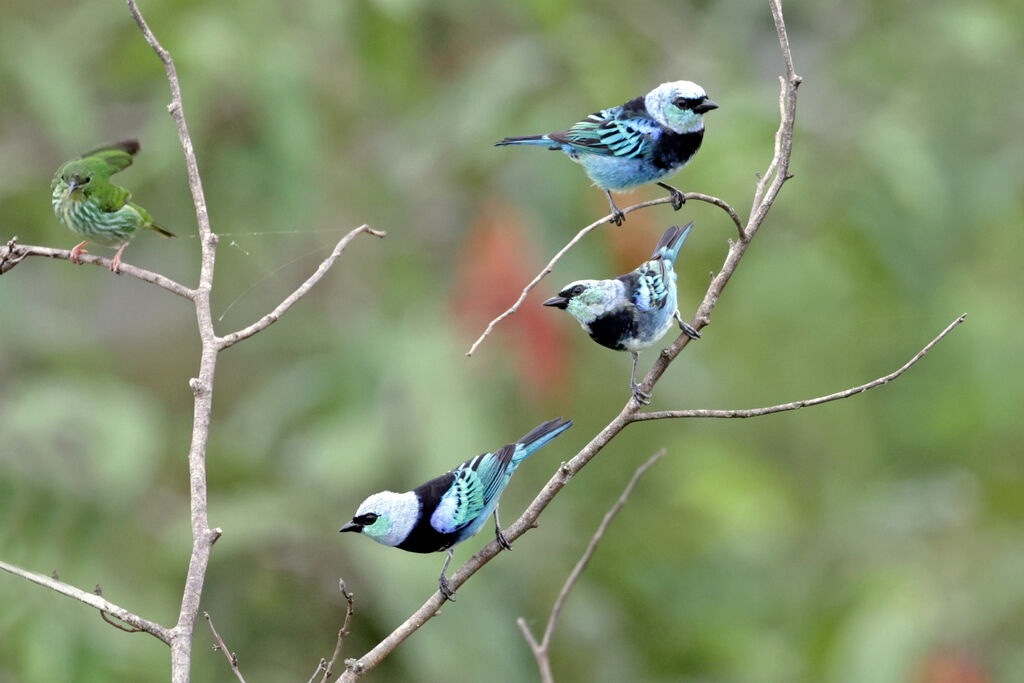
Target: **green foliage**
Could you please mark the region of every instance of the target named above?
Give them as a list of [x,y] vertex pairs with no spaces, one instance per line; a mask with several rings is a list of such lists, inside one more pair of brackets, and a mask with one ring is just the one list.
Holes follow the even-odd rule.
[[[980,670],[991,680],[1024,679],[1021,423],[1022,254],[1024,21],[1013,3],[822,3],[799,0],[785,5],[801,88],[792,168],[794,173],[699,342],[691,345],[655,389],[655,407],[750,407],[827,393],[889,373],[963,310],[969,321],[898,382],[840,403],[757,420],[651,423],[630,427],[565,490],[534,530],[459,591],[459,602],[398,649],[376,675],[382,680],[529,680],[537,670],[513,620],[522,615],[539,630],[561,583],[634,468],[662,445],[670,449],[613,525],[568,604],[554,639],[553,667],[560,681],[925,681],[945,663]],[[770,159],[781,61],[767,7],[757,3],[337,2],[155,2],[142,9],[177,63],[215,231],[222,234],[214,299],[220,333],[247,325],[295,287],[344,232],[364,222],[389,232],[387,241],[356,240],[318,289],[279,323],[224,355],[218,371],[209,460],[211,523],[225,530],[213,553],[203,601],[251,681],[303,680],[332,648],[343,617],[338,576],[356,593],[356,615],[342,657],[362,654],[434,591],[438,558],[399,553],[336,532],[369,491],[408,488],[557,414],[578,425],[520,469],[503,499],[504,520],[511,522],[549,475],[618,410],[630,359],[596,347],[554,311],[532,310],[562,282],[626,271],[670,223],[697,222],[678,264],[681,309],[692,311],[734,233],[715,207],[651,208],[589,237],[470,360],[462,355],[485,324],[577,229],[605,212],[604,200],[563,157],[492,149],[504,135],[541,132],[672,79],[695,79],[718,104],[700,154],[674,184],[726,198],[745,214],[755,177]],[[160,290],[98,269],[36,259],[0,278],[0,558],[90,589],[163,624],[174,623],[189,546],[186,466],[198,346],[190,307]],[[13,1],[0,26],[0,238],[70,248],[76,240],[51,214],[48,184],[61,161],[106,142],[138,136],[143,154],[119,178],[178,240],[138,240],[127,259],[189,284],[198,276],[194,221],[162,69],[121,4]],[[5,574],[0,582],[0,681],[163,680],[169,667],[165,645],[109,628],[89,609]],[[514,236],[519,250],[483,267],[522,267],[522,273],[479,282],[467,269],[493,234]],[[225,680],[229,674],[200,622],[195,646],[194,680]],[[542,356],[562,377],[530,375]],[[470,557],[486,538],[460,546],[456,561]]]

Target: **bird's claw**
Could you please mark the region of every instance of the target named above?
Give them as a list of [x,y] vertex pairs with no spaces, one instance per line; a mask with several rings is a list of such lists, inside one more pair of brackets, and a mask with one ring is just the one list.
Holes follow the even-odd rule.
[[684,193],[672,186],[665,183],[657,182],[658,185],[669,192],[673,208],[677,211],[681,209],[686,200]]
[[615,208],[612,214],[612,218],[608,221],[617,226],[621,226],[625,219],[625,213],[619,209]]
[[651,394],[641,390],[639,385],[634,383],[635,384],[631,384],[631,389],[632,397],[641,405],[649,405],[651,402]]
[[687,335],[691,339],[697,339],[701,338],[701,334],[694,328],[686,322],[683,319],[678,309],[673,312],[673,316],[683,333]]
[[678,190],[673,189],[671,193],[672,205],[674,210],[676,211],[680,210],[685,203],[686,200],[684,194]]
[[439,579],[439,590],[444,600],[454,602],[456,601],[455,596],[455,592],[447,578],[448,577],[442,576]]
[[500,529],[496,529],[496,539],[501,547],[506,550],[510,551],[513,549],[511,544]]

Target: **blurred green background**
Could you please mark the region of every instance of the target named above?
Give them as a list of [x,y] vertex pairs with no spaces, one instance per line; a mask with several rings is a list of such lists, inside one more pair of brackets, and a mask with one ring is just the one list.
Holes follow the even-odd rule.
[[[889,373],[965,310],[969,321],[898,382],[837,404],[754,420],[650,422],[627,429],[562,493],[531,532],[459,591],[459,602],[397,649],[371,680],[532,681],[536,665],[514,622],[522,615],[540,632],[559,587],[628,477],[655,449],[669,449],[616,520],[566,607],[553,643],[553,669],[559,681],[918,682],[1024,681],[1024,487],[1021,365],[1024,195],[1024,6],[1016,2],[801,1],[784,5],[801,88],[790,182],[722,299],[701,342],[690,345],[656,388],[654,408],[751,407],[830,393]],[[213,553],[203,602],[251,681],[305,680],[333,647],[343,613],[338,576],[356,593],[356,614],[342,658],[363,653],[431,595],[443,557],[403,553],[336,532],[370,491],[405,490],[558,414],[577,425],[522,467],[501,502],[506,524],[517,516],[550,475],[617,412],[626,398],[629,357],[597,347],[566,316],[538,304],[571,279],[619,274],[639,263],[669,223],[698,223],[678,263],[681,310],[691,315],[733,232],[720,210],[691,201],[678,215],[661,205],[590,235],[470,360],[468,344],[575,231],[607,211],[602,194],[561,154],[491,147],[502,136],[550,131],[672,79],[695,79],[722,108],[708,115],[704,148],[674,184],[727,198],[745,216],[756,176],[770,160],[782,63],[767,4],[746,2],[475,2],[451,0],[154,2],[141,9],[176,61],[219,247],[213,305],[221,334],[251,323],[302,281],[345,232],[366,221],[389,238],[359,237],[322,284],[281,322],[221,356],[208,461],[211,524],[225,530]],[[186,462],[198,345],[191,306],[152,286],[96,268],[33,259],[0,278],[0,559],[91,589],[164,625],[175,621],[190,546]],[[162,69],[120,2],[5,0],[0,34],[0,238],[69,249],[77,240],[51,214],[48,184],[60,162],[104,142],[138,136],[144,149],[120,180],[179,240],[141,235],[125,260],[194,285],[199,268],[194,216]],[[82,605],[5,574],[0,575],[0,682],[166,680],[170,651],[150,636],[119,633]],[[194,653],[194,681],[229,680],[232,674],[200,621]],[[459,563],[491,539],[488,531],[457,549]],[[661,195],[645,187],[620,204]]]

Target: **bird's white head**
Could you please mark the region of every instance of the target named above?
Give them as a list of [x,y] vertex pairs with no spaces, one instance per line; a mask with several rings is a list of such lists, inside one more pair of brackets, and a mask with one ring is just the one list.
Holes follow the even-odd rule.
[[542,305],[565,309],[585,327],[597,318],[624,303],[624,285],[620,280],[581,280],[566,285],[556,297],[546,300]]
[[704,128],[702,115],[718,107],[718,105],[709,99],[704,89],[697,84],[690,81],[675,81],[661,84],[645,96],[644,100],[647,111],[662,126],[679,134],[699,132]]
[[340,529],[341,532],[351,531],[361,533],[384,545],[395,546],[403,542],[415,526],[420,512],[419,501],[413,492],[398,493],[390,491],[383,491],[372,495],[362,502],[352,520]]

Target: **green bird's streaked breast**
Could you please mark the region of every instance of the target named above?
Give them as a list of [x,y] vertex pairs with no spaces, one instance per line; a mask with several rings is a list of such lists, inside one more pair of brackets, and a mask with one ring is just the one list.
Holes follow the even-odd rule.
[[129,203],[125,203],[119,210],[111,212],[105,211],[98,200],[88,197],[76,200],[67,196],[66,189],[59,182],[53,189],[52,202],[56,216],[66,227],[99,245],[115,247],[131,239],[143,222],[142,215]]

